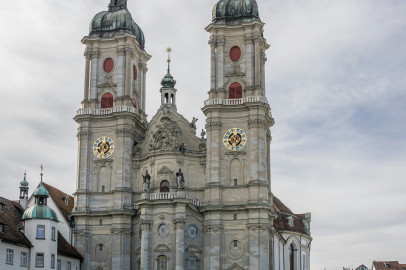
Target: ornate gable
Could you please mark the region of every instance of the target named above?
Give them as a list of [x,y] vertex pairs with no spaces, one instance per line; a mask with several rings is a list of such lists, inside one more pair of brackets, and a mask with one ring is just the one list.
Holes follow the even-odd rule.
[[170,169],[165,166],[163,166],[158,172],[158,174],[172,175],[173,173]]
[[234,263],[231,267],[226,270],[246,270],[238,265],[238,264]]

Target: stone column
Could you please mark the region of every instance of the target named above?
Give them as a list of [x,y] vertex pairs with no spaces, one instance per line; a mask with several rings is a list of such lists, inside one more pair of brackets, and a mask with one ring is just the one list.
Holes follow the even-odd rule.
[[217,82],[216,89],[219,91],[224,91],[224,50],[225,42],[224,38],[222,39],[217,40],[217,44],[216,63],[216,70]]
[[178,218],[174,221],[176,232],[176,270],[183,270],[186,268],[184,267],[185,261],[185,251],[184,240],[185,228],[186,220],[183,218]]
[[262,37],[258,36],[254,38],[255,46],[255,85],[256,87],[260,86],[261,81],[260,72],[261,65],[260,52],[260,44],[261,38]]
[[209,42],[211,49],[211,85],[210,90],[215,90],[216,88],[216,41],[213,39],[209,41]]
[[141,240],[141,270],[149,270],[154,268],[150,268],[150,230],[152,226],[152,221],[148,220],[141,220],[141,229],[142,233]]
[[98,63],[101,53],[98,49],[97,50],[92,52],[91,67],[90,89],[90,99],[94,101],[96,101],[98,97],[97,96],[97,79],[99,75],[98,74]]
[[[252,88],[254,85],[254,69],[255,69],[253,60],[254,48],[253,37],[251,36],[247,36],[245,37],[246,51],[246,67],[247,65],[246,72],[246,84],[247,88]],[[249,92],[251,93],[247,93],[248,96],[253,95],[253,93]]]
[[[125,88],[124,99],[130,99],[131,93],[130,95],[131,87],[131,61],[132,49],[130,48],[126,48],[126,60],[125,79]],[[123,102],[127,105],[129,104],[128,101],[127,102]]]
[[205,234],[204,235],[205,239],[204,240],[205,244],[204,255],[204,269],[216,270],[220,270],[222,253],[221,244],[223,230],[223,226],[219,224],[214,225],[206,225],[204,229]]
[[84,92],[84,102],[88,102],[89,98],[90,77],[90,66],[91,56],[91,52],[90,52],[86,50],[85,54],[83,55],[86,57],[85,72]]

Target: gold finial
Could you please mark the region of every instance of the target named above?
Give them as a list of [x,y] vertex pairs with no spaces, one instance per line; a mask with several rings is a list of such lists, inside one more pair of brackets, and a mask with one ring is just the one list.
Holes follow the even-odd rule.
[[167,59],[168,63],[172,61],[171,60],[170,55],[172,50],[169,46],[166,50],[168,53],[168,61]]

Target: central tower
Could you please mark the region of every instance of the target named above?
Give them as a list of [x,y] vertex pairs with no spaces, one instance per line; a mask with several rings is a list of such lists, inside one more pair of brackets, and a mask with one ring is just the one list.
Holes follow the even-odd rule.
[[237,265],[248,269],[270,269],[271,261],[271,239],[270,235],[274,217],[271,208],[270,149],[271,135],[269,129],[274,123],[265,93],[265,52],[269,47],[263,35],[263,26],[258,13],[258,7],[255,0],[221,0],[214,6],[212,22],[206,29],[210,34],[211,58],[211,87],[208,100],[204,104],[203,111],[206,116],[207,142],[207,181],[204,193],[205,203],[204,220],[207,231],[205,238],[205,269],[238,269]]

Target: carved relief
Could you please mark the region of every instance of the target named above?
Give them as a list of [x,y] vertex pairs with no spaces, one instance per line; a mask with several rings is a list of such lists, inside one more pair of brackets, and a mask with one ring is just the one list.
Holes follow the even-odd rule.
[[220,130],[222,126],[222,123],[218,121],[219,122],[207,122],[206,126],[206,130],[210,131],[215,130]]
[[90,131],[79,131],[77,134],[78,141],[79,140],[86,139],[90,139],[92,134],[92,132]]
[[206,232],[220,233],[224,228],[223,225],[217,224],[219,225],[205,225],[203,231]]
[[250,128],[263,128],[268,129],[269,127],[268,123],[267,122],[267,121],[259,119],[250,119],[249,121],[248,119],[248,124]]
[[245,76],[245,73],[241,71],[241,67],[239,63],[233,63],[231,70],[228,72],[227,72],[225,76],[228,77],[241,77]]
[[[117,83],[116,85],[113,81],[113,75],[111,74],[105,74],[104,77],[104,82],[98,85],[98,88],[102,89],[107,88],[113,88],[117,87]],[[113,91],[115,91],[114,89]]]
[[186,219],[184,218],[176,218],[173,222],[175,226],[175,229],[185,229]]
[[161,121],[161,125],[159,125],[157,131],[152,133],[152,140],[149,145],[150,150],[173,151],[178,150],[181,144],[180,144],[182,132],[178,126],[177,122],[173,121],[167,117],[163,117],[160,121]]

